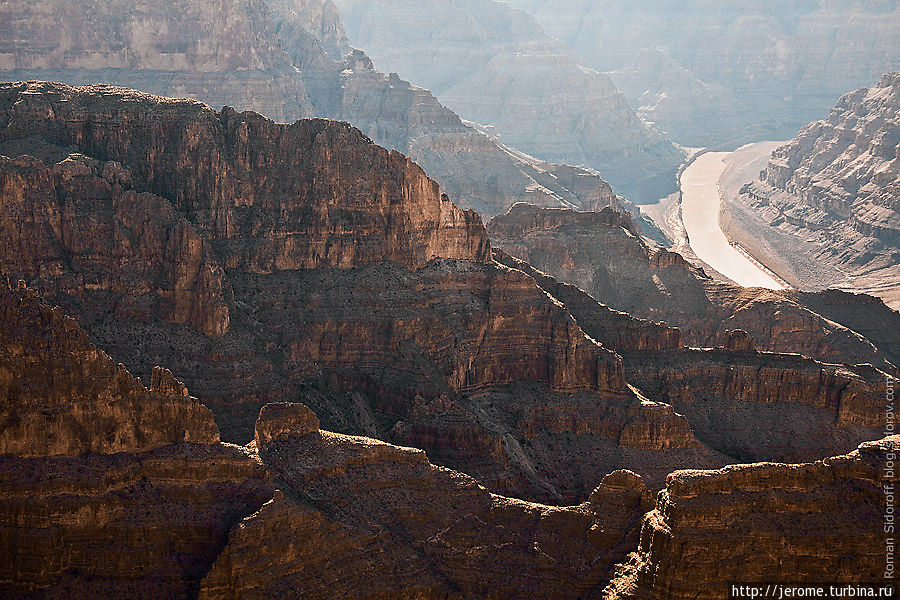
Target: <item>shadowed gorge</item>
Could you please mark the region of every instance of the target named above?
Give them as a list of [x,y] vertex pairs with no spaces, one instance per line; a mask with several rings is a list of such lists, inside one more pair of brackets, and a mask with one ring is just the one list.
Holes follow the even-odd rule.
[[[740,277],[698,250],[689,186],[641,209],[618,194],[628,182],[653,201],[683,158],[704,150],[673,145],[659,125],[729,141],[791,126],[857,70],[867,72],[892,56],[893,2],[720,3],[685,0],[653,9],[646,3],[457,0],[434,2],[327,0],[11,1],[0,5],[0,86],[0,598],[55,599],[727,600],[733,583],[819,586],[829,581],[878,587],[892,573],[896,443],[895,377],[900,376],[900,317],[890,298],[897,170],[896,73],[842,98],[827,120],[808,125],[793,141],[745,145],[704,174],[704,229],[758,270],[846,269],[884,284],[836,290],[825,280],[783,289],[742,288],[725,277]],[[751,253],[786,236],[823,245],[818,255],[769,263]],[[756,245],[728,238],[735,226],[780,210]],[[634,111],[612,82],[621,76],[646,105]],[[708,57],[705,69],[679,48],[683,41]],[[817,40],[823,69],[810,67],[809,40]],[[848,53],[840,41],[869,28]],[[349,45],[363,38],[375,59]],[[599,68],[613,53],[625,63]],[[684,41],[665,36],[679,26]]]

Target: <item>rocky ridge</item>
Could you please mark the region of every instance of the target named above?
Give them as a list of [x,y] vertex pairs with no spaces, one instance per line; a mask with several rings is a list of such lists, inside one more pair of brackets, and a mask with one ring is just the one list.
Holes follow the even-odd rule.
[[339,14],[331,0],[229,0],[225,3],[195,2],[186,10],[174,2],[141,3],[130,0],[102,3],[62,0],[38,4],[17,0],[0,6],[0,78],[7,80],[51,80],[77,85],[105,82],[167,96],[196,98],[218,108],[226,106],[257,111],[282,123],[315,116],[349,121],[382,146],[404,152],[426,168],[458,203],[492,216],[524,197],[537,204],[580,207],[592,203],[591,195],[583,196],[585,179],[591,191],[606,184],[594,172],[579,169],[580,184],[570,187],[552,173],[557,168],[502,146],[464,123],[427,91],[376,71],[368,56],[348,46]]
[[[900,306],[900,292],[896,283],[900,277],[900,72],[884,75],[877,85],[844,95],[826,120],[811,123],[788,144],[774,151],[760,180],[742,188],[742,199],[761,219],[803,241],[803,245],[817,259],[835,267],[847,277],[831,284],[872,293],[883,298],[893,307]],[[801,282],[810,285],[819,282]]]
[[544,160],[593,167],[623,195],[635,202],[652,202],[674,190],[674,173],[684,156],[666,138],[639,118],[608,77],[582,64],[566,47],[545,35],[538,24],[529,16],[494,0],[431,1],[414,5],[385,1],[338,0],[351,43],[365,50],[381,68],[391,70],[432,91],[440,101],[465,118],[488,126],[503,142]]
[[[487,229],[495,247],[566,283],[576,286],[611,308],[640,318],[664,322],[671,327],[677,327],[685,345],[696,347],[725,347],[733,330],[747,331],[759,350],[783,353],[798,353],[828,362],[869,363],[886,368],[896,367],[898,358],[889,336],[871,332],[879,347],[852,328],[861,327],[863,319],[851,316],[852,310],[828,311],[829,319],[816,312],[829,292],[803,294],[748,288],[716,282],[689,264],[678,254],[654,247],[642,240],[632,218],[609,211],[593,214],[547,209],[522,204],[512,207],[508,213],[490,220]],[[846,301],[869,314],[877,309],[879,301],[861,296],[847,296]],[[900,326],[900,318],[895,312],[883,309],[884,327]]]

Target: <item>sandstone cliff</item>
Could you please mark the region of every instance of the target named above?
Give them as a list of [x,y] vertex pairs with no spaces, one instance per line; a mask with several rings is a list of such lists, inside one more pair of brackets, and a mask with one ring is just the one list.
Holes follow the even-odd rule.
[[900,439],[896,436],[865,444],[852,453],[805,464],[764,464],[733,466],[717,471],[682,471],[670,474],[665,491],[660,492],[655,509],[644,517],[639,547],[606,591],[607,597],[656,599],[697,598],[729,598],[728,582],[759,582],[882,581],[885,567],[885,538],[881,529],[884,494],[883,482],[894,486],[893,478],[885,480],[885,466]]
[[507,214],[493,218],[487,226],[494,246],[565,282],[577,286],[602,303],[637,317],[664,322],[679,329],[685,345],[699,347],[725,346],[730,332],[739,329],[748,332],[760,350],[798,353],[831,362],[870,363],[887,368],[886,362],[896,363],[897,357],[889,336],[873,335],[879,346],[848,327],[860,327],[862,321],[877,314],[885,321],[882,327],[900,327],[900,316],[891,311],[880,311],[863,297],[847,299],[860,311],[829,312],[827,319],[816,312],[821,294],[795,294],[758,289],[751,289],[715,282],[690,265],[678,254],[651,247],[641,239],[633,221],[627,216],[608,211],[592,214],[516,205]]
[[429,1],[412,4],[384,1],[338,0],[351,42],[366,51],[380,68],[393,71],[431,90],[440,100],[463,117],[490,126],[505,143],[546,160],[594,167],[625,196],[635,201],[652,201],[674,190],[673,174],[683,155],[662,135],[638,117],[608,77],[582,64],[562,44],[547,37],[536,22],[528,16],[494,0]]
[[[167,100],[113,87],[73,88],[57,84],[29,83],[2,86],[0,152],[15,155],[2,161],[4,266],[79,318],[94,340],[133,370],[147,377],[155,364],[165,363],[213,410],[225,440],[248,441],[259,408],[269,400],[304,398],[330,429],[419,444],[452,466],[481,476],[498,491],[546,500],[581,500],[604,472],[630,466],[657,482],[675,465],[719,466],[723,458],[698,444],[684,418],[642,400],[627,387],[621,358],[586,335],[569,313],[524,273],[492,263],[486,234],[476,214],[456,208],[409,158],[378,147],[346,125],[316,119],[281,126],[252,113],[216,112],[195,102]],[[568,435],[577,435],[585,457],[577,469],[559,469],[575,450],[565,450]],[[434,426],[445,396],[453,406],[461,427]],[[536,387],[520,400],[510,387],[527,382]],[[457,448],[452,440],[465,430],[472,444]],[[541,419],[556,423],[550,428],[534,425]],[[519,403],[522,410],[500,410]]]
[[[592,201],[578,189],[544,174],[547,170],[539,161],[510,151],[463,123],[428,92],[376,71],[366,55],[349,47],[337,9],[330,0],[240,0],[192,2],[188,8],[172,0],[97,2],[85,0],[56,0],[39,4],[19,0],[0,5],[0,78],[7,80],[43,79],[79,85],[100,82],[130,87],[161,95],[199,99],[218,108],[226,106],[254,110],[278,121],[291,122],[299,118],[316,116],[349,121],[381,145],[408,154],[432,173],[457,202],[490,215],[502,212],[514,202],[526,198],[542,205],[579,207]],[[494,177],[484,177],[488,165]]]
[[825,120],[809,124],[788,144],[774,151],[760,180],[742,189],[743,199],[764,220],[799,239],[815,258],[835,267],[847,276],[847,280],[831,282],[852,289],[871,292],[885,299],[894,308],[900,305],[900,133],[900,72],[884,75],[877,85],[846,94]]
[[272,497],[265,470],[242,449],[221,444],[211,413],[165,370],[155,369],[150,390],[92,345],[74,320],[41,303],[31,289],[12,289],[5,280],[0,285],[0,468],[4,474],[0,486],[0,594],[7,598],[64,597],[76,598],[129,596],[135,598],[187,597],[196,593],[201,579],[224,545],[230,527]]

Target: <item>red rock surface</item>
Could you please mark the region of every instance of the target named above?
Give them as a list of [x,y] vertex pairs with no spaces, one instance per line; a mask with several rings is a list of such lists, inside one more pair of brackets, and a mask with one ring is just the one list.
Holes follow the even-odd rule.
[[367,439],[317,431],[270,441],[259,452],[282,486],[272,501],[233,530],[229,544],[204,581],[200,598],[266,597],[305,598],[555,598],[596,596],[609,577],[609,571],[637,532],[634,527],[647,505],[647,496],[641,479],[632,473],[618,472],[604,479],[588,501],[573,507],[550,507],[492,495],[467,476],[431,465],[423,452]]
[[888,455],[900,441],[897,436],[865,444],[849,454],[804,464],[760,464],[733,466],[717,471],[678,471],[669,476],[665,490],[659,494],[655,509],[644,517],[639,547],[606,591],[608,598],[676,599],[681,598],[723,599],[729,597],[729,582],[881,582],[885,567],[885,538],[880,526],[883,521],[883,476]]
[[154,384],[149,390],[92,344],[74,320],[40,302],[31,289],[11,289],[4,281],[0,286],[0,540],[0,594],[5,598],[51,598],[130,597],[138,599],[184,597],[196,594],[200,580],[223,547],[231,525],[254,511],[273,494],[264,470],[245,450],[220,443],[211,412],[186,393],[186,389],[165,370],[154,371]]

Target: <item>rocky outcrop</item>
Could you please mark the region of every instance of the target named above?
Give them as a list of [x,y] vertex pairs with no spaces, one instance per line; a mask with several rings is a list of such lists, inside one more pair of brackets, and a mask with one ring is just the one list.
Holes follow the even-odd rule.
[[610,598],[683,599],[691,598],[728,599],[730,582],[780,582],[815,583],[823,581],[856,583],[881,581],[885,572],[885,537],[881,530],[885,485],[893,489],[893,476],[885,480],[885,468],[899,441],[896,436],[864,444],[850,454],[804,464],[763,464],[732,466],[718,471],[681,471],[671,474],[654,510],[644,517],[639,548],[622,567],[606,592]]
[[[528,263],[563,282],[577,286],[602,303],[636,317],[663,322],[678,329],[685,345],[697,347],[727,347],[733,330],[745,330],[760,350],[798,353],[832,362],[871,363],[887,368],[888,357],[873,346],[872,342],[846,326],[859,325],[859,319],[830,320],[814,312],[818,296],[740,287],[713,281],[691,266],[677,253],[651,247],[640,238],[632,218],[609,211],[593,214],[539,208],[522,204],[512,207],[507,214],[493,218],[487,226],[493,245],[498,249]],[[581,325],[593,336],[595,331],[584,323],[596,319],[584,317],[566,300]],[[887,354],[893,352],[883,336],[876,336]],[[630,349],[612,342],[608,347],[624,350]],[[889,324],[898,316],[887,314]],[[607,336],[598,333],[598,339],[609,340]]]
[[0,594],[7,598],[64,597],[115,597],[154,598],[191,596],[223,547],[230,527],[270,498],[273,492],[259,463],[242,449],[221,444],[211,413],[165,370],[155,370],[150,390],[93,346],[74,320],[40,302],[33,291],[22,287],[12,290],[5,281],[0,286],[0,452],[0,543],[5,548],[0,561]]
[[795,355],[782,355],[745,350],[684,350],[653,354],[623,353],[628,380],[651,399],[668,404],[687,418],[698,439],[708,446],[740,462],[770,461],[789,462],[811,460],[839,449],[850,449],[864,441],[876,438],[885,425],[884,402],[886,374],[867,365],[848,367],[824,364]]
[[269,595],[310,598],[468,598],[566,598],[597,594],[609,577],[610,567],[623,557],[636,532],[634,528],[646,505],[647,494],[639,477],[626,471],[609,475],[584,503],[570,507],[549,507],[491,495],[467,476],[431,465],[423,452],[362,438],[312,430],[305,435],[277,438],[261,447],[260,456],[282,486],[273,499],[232,531],[228,545],[203,583],[200,599]]
[[[150,374],[162,362],[212,409],[226,441],[250,442],[260,408],[268,402],[303,398],[329,429],[421,445],[443,463],[479,476],[496,490],[523,497],[578,502],[606,472],[630,467],[656,484],[675,465],[720,466],[722,457],[698,444],[683,418],[644,402],[627,387],[621,358],[586,335],[567,310],[524,272],[492,263],[486,234],[476,214],[456,208],[409,158],[377,147],[347,125],[315,120],[280,126],[251,113],[215,112],[195,102],[166,100],[112,87],[74,88],[56,84],[7,84],[0,147],[14,156],[3,161],[3,264],[78,318],[93,340],[134,371],[177,391],[167,378]],[[563,439],[577,434],[586,453],[575,470],[560,469],[571,454]],[[460,428],[439,421],[442,397],[457,406]],[[487,402],[524,408],[497,416],[482,410]],[[526,381],[537,387],[524,400],[510,390]],[[559,405],[534,418],[542,402]],[[179,297],[194,303],[182,312]],[[665,457],[649,459],[659,449]]]
[[[86,0],[56,0],[38,6],[26,1],[7,2],[0,9],[0,78],[8,81],[42,79],[79,85],[99,82],[130,87],[159,95],[195,98],[218,108],[229,105],[239,110],[251,109],[283,123],[314,116],[350,121],[382,146],[404,152],[426,168],[458,203],[492,215],[523,199],[550,206],[580,206],[594,202],[581,186],[568,187],[561,180],[547,177],[544,163],[500,145],[464,123],[426,91],[376,71],[367,55],[349,48],[337,8],[330,0],[239,0],[194,2],[187,9],[174,2],[141,3],[130,0],[114,3],[93,3]],[[582,176],[600,181],[596,175],[581,169]],[[493,177],[482,176],[489,164]]]
[[0,455],[13,455],[28,458],[128,452],[144,452],[175,443],[216,444],[220,438],[210,411],[194,398],[171,393],[163,387],[146,389],[125,370],[93,346],[74,320],[40,303],[34,292],[23,287],[12,291],[5,283],[0,286],[0,317],[3,345],[0,349],[0,397],[4,398],[0,414]]
[[741,0],[713,12],[706,1],[692,0],[663,8],[652,0],[640,0],[624,5],[611,0],[511,0],[506,4],[528,11],[549,35],[569,45],[588,66],[609,74],[643,116],[648,116],[677,143],[709,147],[721,144],[733,147],[751,141],[788,139],[801,127],[824,114],[842,93],[869,84],[884,72],[899,70],[900,43],[896,35],[900,14],[897,5],[876,0],[848,3],[819,1],[795,4]]
[[760,180],[742,189],[742,199],[773,226],[804,240],[815,258],[835,267],[851,278],[841,285],[861,291],[869,291],[883,298],[892,308],[899,304],[900,252],[900,72],[884,75],[877,85],[844,95],[826,120],[809,124],[788,144],[774,151]]
[[421,3],[415,6],[391,2],[362,2],[355,0],[338,0],[351,42],[366,51],[380,68],[392,70],[433,91],[442,102],[465,118],[487,125],[506,143],[545,160],[587,166],[596,169],[622,193],[633,201],[653,201],[673,190],[673,174],[683,156],[664,136],[640,120],[607,76],[579,63],[563,45],[547,37],[530,17],[501,3],[485,0]]
[[[0,136],[7,144],[39,136],[58,146],[76,145],[89,155],[98,155],[126,164],[139,186],[168,199],[177,211],[188,215],[203,235],[227,248],[229,239],[244,238],[244,245],[222,255],[221,263],[257,272],[318,267],[347,268],[389,260],[415,268],[438,256],[482,261],[489,260],[489,247],[477,214],[460,210],[447,199],[421,169],[404,156],[376,146],[350,126],[321,120],[304,121],[291,126],[279,125],[257,115],[225,109],[219,114],[196,102],[168,100],[118,88],[98,87],[76,88],[43,82],[0,85],[7,124]],[[70,175],[84,174],[84,167],[73,165]],[[273,213],[282,215],[280,222],[271,218]],[[18,182],[11,182],[10,195]]]

